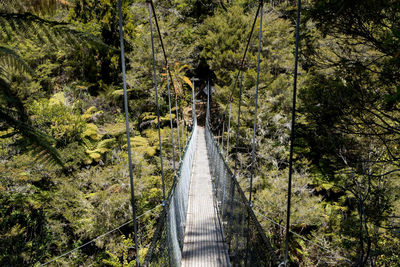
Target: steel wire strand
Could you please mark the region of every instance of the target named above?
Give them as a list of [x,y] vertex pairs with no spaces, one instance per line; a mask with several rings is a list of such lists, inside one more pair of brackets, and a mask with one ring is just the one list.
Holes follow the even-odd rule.
[[210,86],[210,82],[208,78],[207,83],[207,102],[206,119],[206,125],[209,125],[210,117],[210,91],[211,93]]
[[135,220],[136,220],[153,211],[163,205],[161,204],[160,204],[155,207],[145,212],[138,216],[134,219],[132,219],[109,231],[100,235],[93,239],[77,247],[58,256],[49,261],[42,264],[39,266],[44,266],[49,264],[50,263],[55,261],[72,253],[75,251],[80,249],[94,242],[99,239],[112,233],[126,225],[127,225]]
[[[257,20],[260,8],[261,8],[260,4],[259,3],[256,13],[256,15],[252,24],[252,25],[247,41],[245,50],[242,57],[238,72],[236,75],[229,97],[228,101],[231,103],[233,100],[233,94],[236,87],[236,85],[240,76],[240,73],[243,72],[244,64],[245,59],[248,51],[251,40]],[[223,113],[224,115],[227,109],[227,106],[226,106],[224,111]],[[219,116],[222,117],[222,116],[223,115]]]
[[170,120],[170,132],[172,151],[173,169],[174,173],[176,173],[176,167],[175,156],[174,139],[173,128],[173,124],[171,108],[171,97],[170,90],[169,75],[169,71],[168,73],[169,66],[167,65],[167,81],[168,99],[169,110]]
[[226,152],[226,156],[228,160],[229,157],[229,146],[230,136],[231,120],[232,103],[231,101],[229,104],[229,108],[228,125],[228,132],[227,139]]
[[[259,3],[257,10],[256,15],[252,24],[251,30],[250,31],[249,36],[247,40],[246,47],[242,57],[238,72],[234,81],[228,101],[231,103],[232,103],[233,99],[233,94],[237,83],[241,73],[243,72],[244,63],[249,47],[254,30],[257,20],[259,12],[260,7],[261,7]],[[227,110],[227,106],[226,106],[224,111],[222,114],[224,115],[220,115],[219,120],[224,116]]]
[[[180,140],[179,125],[180,125],[178,113],[178,103],[177,98],[178,100],[177,90],[175,85],[174,80],[170,71],[168,58],[166,52],[164,44],[159,25],[154,5],[152,1],[153,0],[147,0],[151,7],[156,27],[159,37],[162,50],[166,66],[168,67],[167,70],[168,71],[171,82],[174,89],[175,98],[176,114],[177,125],[178,135],[178,143],[179,157],[181,162],[182,156],[181,158],[182,151],[185,148],[180,145]],[[181,146],[182,148],[182,150],[181,151]]]
[[263,11],[263,3],[261,0],[260,17],[260,25],[259,34],[258,51],[257,68],[256,89],[255,102],[255,106],[253,128],[252,147],[252,151],[251,156],[252,154],[251,167],[250,185],[249,194],[249,202],[251,206],[252,196],[252,187],[254,175],[255,152],[255,142],[257,126],[257,112],[258,104],[259,82],[260,72],[261,50],[262,33]]
[[[155,23],[156,27],[160,40],[160,42],[164,57],[166,66],[170,65],[169,64],[168,59],[165,48],[159,25],[157,17],[155,10],[154,4],[153,4],[152,0],[151,0],[146,1],[150,4],[154,18]],[[170,78],[174,89],[175,89],[175,85],[169,68],[167,70],[169,73]]]
[[136,206],[134,190],[133,172],[132,159],[131,145],[130,140],[130,131],[129,120],[128,113],[129,115],[128,102],[127,92],[126,73],[125,57],[124,44],[123,21],[122,14],[122,0],[118,0],[118,7],[119,27],[119,31],[121,51],[121,63],[123,79],[124,103],[125,120],[126,128],[127,140],[128,156],[128,160],[130,183],[131,202],[132,210],[132,215],[134,222],[134,240],[136,248],[136,265],[138,266],[140,265],[138,245],[137,232],[136,210]]
[[[322,245],[307,238],[291,230],[290,229],[290,233],[291,233],[302,239],[307,242],[316,246],[334,255],[336,254],[334,251],[327,248]],[[286,227],[278,223],[271,218],[265,215],[258,211],[253,208],[252,210],[256,214],[267,220],[277,226],[283,229],[286,229]],[[233,202],[240,205],[246,205],[246,203],[238,199],[234,199]],[[340,255],[336,256],[345,260],[350,263],[354,263],[350,259]],[[222,193],[223,193],[223,190],[218,188],[213,189]],[[253,204],[254,205],[252,206],[256,208],[260,210],[262,209],[258,206]]]
[[162,191],[163,201],[164,203],[166,197],[165,192],[164,172],[163,165],[162,140],[161,142],[161,138],[160,121],[158,94],[157,80],[156,67],[155,51],[154,44],[153,30],[151,12],[152,14],[152,5],[150,0],[148,8],[149,10],[149,19],[151,38],[152,51],[153,65],[153,73],[154,83],[156,95],[156,107],[158,126],[159,147],[160,149],[160,165],[161,169],[162,185]]
[[184,148],[182,143],[182,147],[181,145],[180,138],[180,132],[179,127],[180,127],[178,107],[177,100],[177,96],[175,91],[175,107],[177,123],[177,133],[178,143],[179,159],[180,163],[182,159],[182,153],[181,148],[181,146],[183,150]]
[[[239,135],[240,117],[241,113],[242,95],[242,87],[243,77],[243,73],[241,73],[240,88],[239,100],[238,111],[238,117],[236,129],[236,148],[238,145]],[[232,219],[233,205],[233,201],[235,190],[234,192],[234,188],[232,185],[231,196],[231,201],[230,210],[228,214],[229,219],[230,227],[228,234],[228,246],[230,249],[230,244],[232,237]],[[234,179],[236,179],[237,173],[238,163],[238,159],[236,156],[235,161],[233,175]]]
[[[250,178],[249,195],[249,199],[248,199],[250,207],[252,207],[252,190],[254,174],[255,154],[255,142],[257,126],[257,112],[258,102],[259,80],[260,72],[261,50],[262,33],[263,13],[263,1],[261,0],[260,3],[261,6],[260,11],[260,21],[259,36],[258,49],[257,68],[256,89],[255,102],[254,121],[253,126],[252,149],[251,156],[252,154],[251,163]],[[249,240],[250,236],[249,232],[250,224],[250,216],[248,216],[247,227],[246,253],[245,260],[246,265],[247,265],[249,246]]]
[[[229,101],[232,102],[233,100],[233,93],[235,89],[238,78],[241,77],[240,82],[239,96],[238,111],[238,116],[236,128],[236,148],[238,144],[239,134],[240,117],[241,111],[242,98],[243,72],[243,65],[248,49],[254,30],[255,26],[258,16],[260,8],[260,4],[259,3],[251,29],[244,53],[244,54],[242,58],[241,65],[233,85]],[[227,241],[229,249],[230,249],[232,236],[232,226],[230,226],[227,236],[228,236],[228,240]],[[233,202],[231,201],[231,205],[229,215],[228,214],[229,219],[228,220],[230,225],[232,225],[232,220]],[[236,178],[237,172],[238,160],[236,156],[235,160],[234,169],[234,178]],[[233,187],[232,186],[231,196],[231,200],[234,198],[234,194],[235,192]]]
[[[334,255],[336,254],[334,251],[327,248],[320,244],[310,240],[303,236],[291,230],[289,230],[289,232],[298,237],[309,243],[318,247],[321,249]],[[286,230],[286,227],[276,222],[272,219],[261,213],[256,210],[253,209],[254,213],[258,214],[258,215],[276,225],[281,228]],[[350,263],[354,263],[351,260],[343,256],[339,255],[336,256],[345,260]],[[257,206],[254,207],[256,207],[259,209],[261,209]]]
[[[227,213],[229,215],[222,215],[224,221],[227,216],[229,221],[232,217],[236,218],[229,224],[225,224],[228,229],[235,238],[236,242],[229,249],[231,253],[233,262],[241,261],[242,257],[236,253],[242,251],[238,246],[242,247],[246,246],[246,233],[254,231],[248,231],[244,232],[244,224],[245,219],[244,214],[248,212],[248,214],[251,218],[252,225],[256,228],[255,234],[268,252],[267,252],[270,257],[268,261],[274,266],[279,264],[279,260],[274,253],[269,240],[266,236],[262,228],[254,214],[244,193],[240,187],[222,154],[218,147],[216,142],[207,124],[206,129],[206,138],[208,150],[208,154],[210,159],[210,164],[214,170],[212,173],[213,179],[216,186],[217,198],[221,202],[222,208],[222,214]],[[258,255],[250,257],[250,264],[258,264],[259,267],[263,258],[263,256]],[[235,209],[244,209],[247,211],[234,212],[235,216],[231,215],[233,214],[231,208],[234,203],[241,204],[239,205],[235,205]],[[228,197],[232,189],[236,193],[233,198]],[[256,249],[258,245],[252,242],[252,247]],[[252,250],[251,255],[257,254],[257,251]],[[238,226],[241,225],[240,230],[238,233]],[[243,239],[239,242],[238,237]],[[220,190],[222,186],[224,190]],[[244,258],[245,254],[241,254]]]
[[235,79],[231,92],[229,99],[230,102],[232,102],[234,90],[235,90],[236,84],[239,78],[241,72],[243,71],[244,63],[249,47],[254,30],[258,16],[261,6],[260,2],[259,4],[256,13],[248,39],[246,46],[241,62],[240,67]]
[[288,262],[289,256],[289,241],[290,219],[291,198],[292,184],[293,160],[293,150],[295,135],[295,126],[296,104],[297,77],[298,61],[299,35],[300,27],[300,20],[301,0],[297,0],[297,17],[296,21],[295,52],[294,66],[293,79],[293,96],[291,126],[290,142],[289,161],[288,187],[287,202],[287,212],[286,229],[285,252],[284,264],[286,267]]
[[[255,25],[257,21],[258,15],[261,7],[261,3],[259,3],[252,26],[248,39],[244,53],[242,59],[240,68],[236,76],[236,77],[230,96],[230,102],[234,101],[233,100],[233,93],[237,83],[239,76],[241,77],[240,82],[239,96],[238,111],[238,118],[236,128],[236,143],[238,142],[239,134],[240,117],[241,111],[242,97],[243,89],[242,91],[243,81],[243,66],[245,58],[246,57],[250,42],[254,31]],[[237,160],[235,160],[234,174],[235,178],[237,174]]]

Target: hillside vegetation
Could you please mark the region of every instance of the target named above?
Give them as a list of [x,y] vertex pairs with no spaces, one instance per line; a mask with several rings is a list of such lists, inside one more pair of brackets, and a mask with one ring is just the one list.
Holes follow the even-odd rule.
[[[75,248],[132,219],[120,56],[117,1],[105,0],[0,0],[0,266],[35,266]],[[292,266],[400,266],[400,3],[394,0],[377,1],[303,0],[300,34],[300,47],[291,230],[290,253]],[[200,78],[196,92],[204,87],[208,80],[215,88],[211,121],[216,134],[225,126],[224,139],[228,138],[227,117],[223,117],[258,5],[257,1],[170,0],[154,2],[175,86],[172,97],[177,101],[182,151],[191,123],[191,76]],[[281,256],[284,248],[289,147],[294,55],[294,38],[296,7],[294,1],[271,1],[264,4],[264,13],[256,140],[256,161],[253,187],[254,208],[266,233]],[[155,96],[148,11],[145,1],[122,0],[127,64],[127,79],[137,215],[153,210],[139,218],[138,231],[141,261],[146,254],[161,211],[162,193]],[[229,153],[227,157],[230,164],[239,161],[238,179],[247,195],[249,187],[256,76],[258,34],[253,34],[243,72],[243,102],[238,141],[236,135],[239,88],[235,88],[233,95]],[[129,224],[56,261],[63,266],[134,266],[136,257],[132,238],[133,224]],[[156,54],[160,102],[164,171],[168,190],[173,183],[172,154],[165,63],[157,34],[155,34]],[[174,121],[174,136],[179,135]]]

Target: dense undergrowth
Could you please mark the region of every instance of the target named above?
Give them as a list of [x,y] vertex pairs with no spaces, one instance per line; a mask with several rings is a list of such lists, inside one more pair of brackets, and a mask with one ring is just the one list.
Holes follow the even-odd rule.
[[[0,8],[0,201],[0,266],[27,266],[43,263],[100,235],[130,220],[131,214],[125,124],[123,110],[117,11],[117,0],[46,0],[40,1],[0,1]],[[352,265],[395,266],[400,264],[399,218],[400,214],[399,143],[400,49],[399,4],[395,1],[315,1],[304,1],[301,31],[298,108],[295,154],[292,225],[293,234],[290,238],[290,255],[294,266],[337,266]],[[228,100],[258,3],[253,1],[224,2],[175,0],[155,3],[175,85],[173,99],[177,96],[180,120],[191,121],[189,76],[200,77],[199,88],[203,88],[209,78],[214,87],[212,120],[216,134],[223,125],[222,112],[229,104]],[[295,6],[291,1],[273,1],[265,4],[263,30],[258,123],[256,138],[256,170],[254,184],[254,209],[260,214],[259,219],[277,249],[283,249],[288,167],[288,148],[292,94]],[[140,218],[138,230],[141,260],[146,253],[161,209],[162,193],[154,87],[152,79],[151,48],[147,8],[144,1],[122,1],[127,58],[127,74],[137,215],[157,207],[153,211]],[[239,88],[235,90],[232,111],[229,162],[239,161],[239,178],[244,190],[248,193],[256,72],[257,38],[255,33],[246,60],[243,78],[244,91],[239,140],[235,140]],[[135,257],[132,240],[132,223],[56,261],[62,265],[109,266],[133,266]],[[164,60],[156,37],[157,52],[156,57],[161,96],[160,102],[163,152],[167,189],[173,180],[168,106]],[[180,134],[182,148],[187,136]]]

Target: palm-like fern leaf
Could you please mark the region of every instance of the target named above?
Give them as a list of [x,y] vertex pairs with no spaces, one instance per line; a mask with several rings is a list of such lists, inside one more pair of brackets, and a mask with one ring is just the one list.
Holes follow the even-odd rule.
[[[0,0],[0,44],[7,44],[7,42],[23,41],[26,39],[32,40],[38,43],[52,43],[56,48],[59,43],[63,45],[68,44],[72,45],[79,44],[92,44],[96,47],[110,49],[110,47],[93,35],[77,30],[70,24],[63,21],[57,21],[49,19],[60,6],[69,6],[69,2],[62,0]],[[12,50],[6,47],[0,45],[0,129],[13,129],[13,131],[2,136],[2,138],[13,136],[17,133],[24,137],[18,144],[32,150],[41,160],[62,164],[61,158],[57,150],[53,146],[53,139],[40,131],[34,128],[31,122],[22,102],[12,90],[10,86],[11,77],[16,74],[29,73],[34,76],[34,73],[20,57]]]
[[6,106],[0,104],[0,125],[2,129],[7,129],[11,128],[14,130],[0,138],[6,138],[16,134],[17,133],[24,137],[23,142],[20,142],[19,145],[31,150],[36,155],[38,159],[44,162],[56,163],[62,166],[63,164],[59,153],[56,148],[53,147],[53,142],[52,138],[33,127],[26,112],[22,103],[18,97],[13,94],[9,85],[5,80],[0,78],[0,92],[1,100]]
[[24,137],[23,142],[20,142],[20,146],[24,146],[34,152],[40,160],[57,164],[62,165],[61,157],[56,149],[52,145],[52,139],[48,136],[33,127],[30,121],[27,113],[22,102],[12,90],[9,84],[6,80],[10,70],[15,70],[12,72],[27,72],[31,74],[35,74],[15,52],[5,47],[0,47],[0,124],[2,129],[12,129],[14,130],[6,135],[1,136],[1,138],[11,137],[17,133]]
[[34,75],[34,71],[12,50],[6,47],[0,46],[0,77],[4,79],[8,79],[11,75],[16,73],[23,74],[27,73],[31,75]]
[[26,0],[19,1],[15,0],[10,1],[0,0],[0,39],[2,34],[8,40],[18,39],[19,40],[27,39],[34,40],[39,43],[58,43],[75,45],[76,44],[92,44],[97,47],[107,49],[114,49],[95,36],[91,34],[77,30],[71,24],[64,21],[56,21],[47,18],[44,16],[61,5],[68,6],[68,2],[57,0],[38,0],[34,1]]
[[51,14],[55,12],[55,10],[61,6],[68,6],[70,5],[67,1],[63,0],[0,0],[0,10],[3,10],[8,13],[30,13],[34,14],[41,15]]

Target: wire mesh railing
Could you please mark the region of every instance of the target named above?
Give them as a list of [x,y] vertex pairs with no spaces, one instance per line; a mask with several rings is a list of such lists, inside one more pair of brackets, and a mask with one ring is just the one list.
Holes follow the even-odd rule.
[[206,141],[211,173],[213,180],[216,199],[220,218],[228,245],[230,258],[232,266],[275,266],[279,265],[279,261],[272,248],[271,243],[265,234],[240,186],[237,181],[224,158],[212,133],[208,124],[206,122]]
[[174,183],[167,199],[158,225],[151,245],[145,259],[144,266],[180,266],[181,261],[184,238],[187,208],[191,174],[192,170],[194,155],[196,148],[197,124],[195,119],[192,132],[182,158]]

